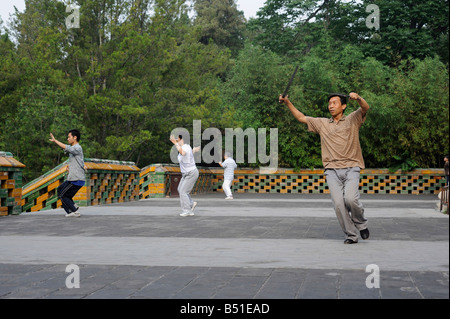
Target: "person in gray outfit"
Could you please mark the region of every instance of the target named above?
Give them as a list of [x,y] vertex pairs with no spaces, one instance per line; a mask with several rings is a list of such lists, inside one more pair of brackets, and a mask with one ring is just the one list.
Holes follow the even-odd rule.
[[68,145],[56,140],[52,133],[50,133],[50,141],[53,142],[63,149],[65,153],[69,154],[68,172],[67,180],[61,185],[57,189],[58,198],[61,200],[63,209],[66,211],[66,217],[80,217],[80,214],[78,213],[79,207],[74,203],[73,198],[76,194],[85,184],[85,170],[83,150],[79,143],[81,136],[80,130],[71,130],[68,134]]
[[184,143],[182,135],[179,135],[177,139],[172,135],[169,140],[174,144],[177,149],[178,153],[178,159],[182,176],[178,187],[178,191],[180,198],[180,202],[182,210],[180,216],[185,217],[194,216],[194,210],[197,205],[197,202],[194,202],[191,197],[190,194],[197,181],[199,176],[199,172],[196,166],[193,151],[190,145]]

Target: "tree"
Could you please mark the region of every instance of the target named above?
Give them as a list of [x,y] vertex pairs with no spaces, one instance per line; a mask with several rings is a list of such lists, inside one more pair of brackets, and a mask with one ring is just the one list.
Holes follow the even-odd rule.
[[[289,112],[277,100],[295,66],[287,64],[280,56],[261,47],[248,43],[240,53],[232,70],[222,90],[224,97],[225,106],[235,109],[235,121],[242,129],[253,128],[279,129],[279,167],[293,167],[298,168],[319,166],[321,162],[320,155],[320,143],[311,136],[303,126],[290,116]],[[317,107],[306,102],[297,81],[290,92],[297,105],[307,111],[311,110],[310,114],[318,114],[313,110]]]
[[[162,1],[101,0],[79,0],[81,18],[80,29],[66,29],[65,24],[65,9],[60,2],[52,0],[30,0],[24,13],[16,13],[13,31],[18,35],[17,49],[3,35],[0,49],[6,53],[0,57],[5,72],[0,75],[0,87],[5,93],[0,102],[8,106],[7,118],[15,133],[0,135],[0,146],[11,147],[11,141],[24,139],[29,116],[23,116],[26,121],[19,121],[21,112],[34,110],[22,107],[32,101],[46,106],[51,115],[61,107],[83,123],[83,134],[90,138],[83,140],[90,150],[86,155],[93,157],[135,161],[139,165],[168,161],[170,149],[167,145],[168,138],[172,129],[178,126],[189,127],[194,119],[202,119],[206,125],[219,124],[229,121],[230,116],[224,116],[220,107],[218,84],[229,66],[229,50],[213,43],[207,44],[200,43],[198,30],[192,26],[187,14],[188,9],[184,0]],[[28,158],[46,143],[38,143],[35,149],[23,148],[19,154]],[[35,93],[33,84],[38,83],[49,95]],[[38,167],[49,167],[53,157],[42,157],[43,165]],[[44,125],[40,133],[50,127]],[[15,98],[15,105],[10,103]]]
[[[359,22],[350,27],[361,45],[366,55],[374,57],[378,60],[393,66],[397,66],[404,60],[411,58],[422,59],[439,55],[442,62],[448,63],[449,44],[448,40],[449,32],[449,0],[427,0],[423,1],[403,0],[381,0],[373,1],[366,0],[356,6],[356,14],[360,17]],[[375,4],[379,7],[381,24],[378,33],[368,29],[365,23],[366,9],[369,4]]]
[[207,44],[212,41],[221,47],[225,47],[231,50],[234,57],[243,46],[244,41],[243,34],[246,21],[243,12],[238,10],[235,0],[195,0],[194,8],[196,13],[194,25],[200,28],[200,43]]
[[422,61],[417,59],[404,61],[401,68],[394,70],[386,67],[380,62],[370,58],[364,62],[362,70],[362,93],[371,104],[371,108],[368,119],[361,132],[361,141],[367,164],[371,167],[392,167],[397,161],[394,156],[403,158],[406,152],[419,167],[439,167],[444,153],[448,153],[448,138],[449,122],[448,71],[437,57],[433,59],[428,58]]
[[[434,57],[437,53],[444,63],[448,63],[449,44],[448,39],[449,21],[448,23],[449,5],[448,0],[428,0],[419,2],[411,0],[378,0],[350,1],[326,0],[322,1],[316,0],[301,1],[295,0],[267,0],[265,5],[258,13],[258,18],[249,22],[249,29],[253,31],[256,42],[275,52],[295,57],[307,54],[313,47],[317,46],[323,34],[329,34],[338,46],[349,44],[359,45],[366,56],[371,56],[391,66],[398,66],[403,59],[416,58]],[[376,31],[369,29],[366,24],[369,14],[366,10],[369,4],[378,6],[380,13],[381,29]]]
[[[141,167],[158,162],[169,162],[171,146],[167,140],[173,128],[182,127],[191,131],[193,120],[201,120],[203,128],[216,127],[222,130],[229,127],[279,129],[279,160],[282,167],[321,167],[320,139],[295,120],[277,101],[295,67],[301,66],[290,91],[291,101],[308,116],[328,117],[326,92],[360,93],[372,105],[369,116],[361,131],[361,142],[368,167],[390,167],[396,157],[407,154],[422,167],[441,166],[441,155],[448,150],[448,1],[374,1],[381,9],[381,31],[368,30],[366,23],[368,1],[308,0],[268,0],[256,18],[246,23],[234,0],[198,0],[194,3],[195,15],[191,17],[187,0],[26,0],[26,11],[14,13],[9,29],[0,26],[0,148],[17,154],[32,171],[26,178],[36,177],[59,162],[61,154],[47,146],[48,129],[60,136],[74,126],[82,130],[86,156],[133,161]],[[79,29],[67,29],[65,7],[70,1],[79,4],[81,17]],[[350,102],[349,112],[357,108],[357,104]]]
[[21,85],[22,73],[19,64],[19,58],[15,49],[14,43],[10,39],[8,33],[0,34],[0,107],[1,113],[6,114],[14,112],[16,109],[21,96],[17,91]]
[[266,48],[283,55],[287,55],[294,58],[308,54],[310,50],[319,44],[320,40],[324,34],[328,34],[332,31],[339,36],[334,39],[337,44],[348,39],[346,28],[358,18],[353,15],[354,5],[354,0],[347,4],[341,1],[329,0],[320,1],[316,0],[298,1],[300,0],[268,0],[258,13],[258,17],[250,21],[248,28],[253,32],[256,42]]
[[[24,172],[24,179],[31,180],[61,163],[63,155],[60,149],[52,146],[48,141],[49,133],[53,132],[60,140],[64,142],[70,129],[79,129],[84,133],[86,131],[81,119],[74,113],[69,105],[65,104],[67,98],[61,90],[55,89],[43,83],[45,81],[41,81],[29,87],[17,110],[13,113],[7,115],[3,124],[1,138],[6,149],[14,154],[16,158],[25,164],[28,168]],[[88,157],[91,148],[87,144],[84,150]],[[89,136],[83,134],[83,139],[89,140]]]

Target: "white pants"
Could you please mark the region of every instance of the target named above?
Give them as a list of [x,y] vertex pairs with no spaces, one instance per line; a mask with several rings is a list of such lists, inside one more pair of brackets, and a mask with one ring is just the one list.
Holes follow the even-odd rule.
[[231,185],[233,181],[234,180],[224,180],[222,187],[227,197],[231,197],[232,195],[231,189]]

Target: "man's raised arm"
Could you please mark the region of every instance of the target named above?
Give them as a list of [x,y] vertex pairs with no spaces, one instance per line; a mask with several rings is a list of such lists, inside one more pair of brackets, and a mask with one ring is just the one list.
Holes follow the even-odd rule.
[[360,96],[356,93],[350,93],[350,99],[358,101],[359,104],[364,113],[364,116],[369,111],[370,107],[368,103]]
[[279,101],[281,104],[285,104],[289,109],[293,115],[298,121],[302,123],[307,124],[307,120],[305,115],[301,112],[296,109],[289,99],[288,96],[284,97],[281,94],[279,100]]
[[67,146],[67,145],[55,139],[54,135],[51,133],[50,132],[50,137],[49,141],[52,142],[56,143],[58,146],[65,150]]

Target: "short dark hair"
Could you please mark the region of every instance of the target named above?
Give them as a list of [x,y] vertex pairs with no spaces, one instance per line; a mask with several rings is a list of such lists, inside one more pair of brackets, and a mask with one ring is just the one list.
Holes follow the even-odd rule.
[[342,106],[347,104],[347,95],[339,93],[333,93],[331,94],[330,94],[328,98],[328,102],[334,97],[339,97],[341,101]]
[[80,142],[81,136],[81,134],[79,130],[75,129],[71,130],[67,133],[70,133],[72,136],[77,138],[77,142]]

